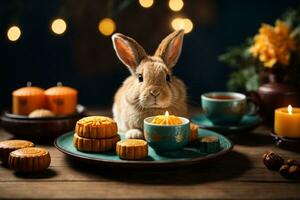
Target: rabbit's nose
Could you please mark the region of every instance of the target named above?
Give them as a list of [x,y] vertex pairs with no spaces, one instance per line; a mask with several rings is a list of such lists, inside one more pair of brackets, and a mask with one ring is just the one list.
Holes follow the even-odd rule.
[[154,97],[156,97],[160,95],[160,93],[161,92],[157,91],[150,90],[150,94]]

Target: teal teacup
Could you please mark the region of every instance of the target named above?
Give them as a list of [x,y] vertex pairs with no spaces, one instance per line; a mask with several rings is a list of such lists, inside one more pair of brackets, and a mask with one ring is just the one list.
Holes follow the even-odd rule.
[[187,118],[179,117],[182,122],[182,124],[176,125],[160,125],[151,123],[154,117],[154,116],[144,119],[144,134],[145,138],[148,143],[154,150],[159,152],[176,151],[181,149],[188,144],[188,139],[190,132],[190,122]]
[[242,118],[245,114],[254,114],[258,109],[257,105],[253,102],[251,103],[247,103],[247,99],[246,95],[240,93],[230,92],[209,92],[211,93],[206,93],[201,96],[202,109],[206,117],[215,125],[235,125],[239,123]]

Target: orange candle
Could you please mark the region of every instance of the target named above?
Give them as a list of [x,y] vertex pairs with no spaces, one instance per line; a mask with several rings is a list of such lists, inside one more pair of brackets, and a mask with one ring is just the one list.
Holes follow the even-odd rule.
[[13,103],[12,110],[13,114],[23,115],[27,115],[33,111],[33,110],[40,109],[45,107],[45,97],[44,90],[41,88],[37,87],[33,87],[29,85],[29,86],[18,89],[14,91],[13,90],[12,97],[13,95],[13,100],[12,105]]
[[174,115],[169,115],[169,112],[167,111],[166,110],[165,115],[161,115],[155,116],[151,122],[151,123],[155,124],[166,125],[177,125],[182,124],[182,123],[181,119]]
[[58,86],[47,89],[45,92],[48,104],[49,109],[55,114],[58,115],[65,115],[72,114],[76,111],[77,101],[77,96],[78,92],[74,88],[63,86]]
[[292,138],[300,138],[300,108],[293,108],[290,104],[288,107],[280,108],[279,108],[275,110],[275,114],[274,131],[277,135]]

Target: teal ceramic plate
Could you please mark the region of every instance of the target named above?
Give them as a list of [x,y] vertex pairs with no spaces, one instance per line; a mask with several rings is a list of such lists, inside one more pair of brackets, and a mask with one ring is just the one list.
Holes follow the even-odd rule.
[[218,158],[231,150],[233,146],[231,142],[225,137],[215,132],[203,129],[199,129],[198,134],[202,136],[217,136],[220,141],[221,147],[219,152],[208,154],[201,151],[195,148],[187,147],[182,150],[175,152],[170,152],[159,155],[149,146],[149,151],[147,159],[142,160],[129,161],[127,160],[121,160],[116,154],[112,152],[108,153],[93,153],[81,152],[77,150],[73,145],[72,141],[74,132],[70,132],[60,136],[55,140],[54,144],[56,148],[67,155],[79,160],[91,163],[95,163],[103,165],[115,166],[126,167],[165,167],[178,166],[189,165],[203,162]]
[[249,132],[257,127],[262,123],[262,118],[257,115],[245,115],[237,125],[233,126],[225,126],[213,125],[211,121],[206,118],[204,114],[200,114],[193,117],[192,117],[191,121],[196,124],[203,128],[211,130],[216,131],[223,134],[233,134]]

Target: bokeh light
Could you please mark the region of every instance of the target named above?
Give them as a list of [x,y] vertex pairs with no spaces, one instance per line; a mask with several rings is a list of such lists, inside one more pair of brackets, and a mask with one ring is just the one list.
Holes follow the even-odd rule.
[[169,0],[169,8],[174,11],[179,11],[183,8],[184,4],[183,0]]
[[139,0],[140,5],[145,8],[149,8],[154,4],[154,0]]
[[114,21],[110,18],[105,18],[101,20],[98,25],[98,29],[100,33],[106,36],[109,36],[114,33],[116,29],[116,25]]
[[13,26],[9,28],[7,32],[7,36],[9,40],[15,42],[13,41],[17,41],[20,37],[21,35],[21,31],[19,27],[17,26]]
[[187,18],[176,18],[172,20],[171,25],[174,30],[184,29],[184,33],[186,34],[192,31],[193,27],[193,24],[191,20]]
[[67,25],[66,23],[63,19],[59,18],[57,19],[56,19],[52,22],[51,27],[52,31],[56,34],[60,35],[62,34],[66,31]]

